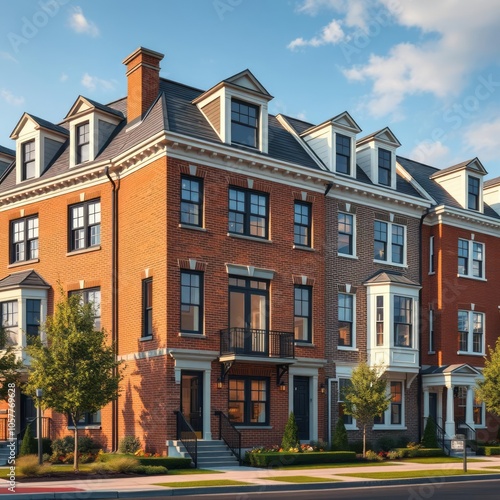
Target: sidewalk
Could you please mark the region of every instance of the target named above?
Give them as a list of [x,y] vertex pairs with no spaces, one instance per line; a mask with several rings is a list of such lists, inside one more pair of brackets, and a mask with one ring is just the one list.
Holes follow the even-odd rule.
[[[283,469],[259,469],[248,467],[235,467],[224,469],[216,469],[219,473],[170,476],[145,476],[125,478],[105,478],[93,479],[83,478],[77,481],[42,481],[27,483],[17,483],[15,493],[7,490],[8,481],[0,479],[0,500],[8,495],[12,498],[40,500],[51,498],[75,499],[80,498],[139,498],[146,495],[153,496],[161,494],[167,496],[185,495],[187,491],[195,495],[226,492],[267,491],[307,489],[331,487],[347,487],[380,484],[386,484],[388,480],[369,480],[362,478],[341,476],[346,473],[405,471],[416,470],[448,470],[453,469],[462,470],[462,463],[433,464],[425,464],[390,462],[390,465],[377,465],[362,467],[351,467],[291,470]],[[171,483],[205,481],[218,479],[235,480],[251,483],[252,486],[235,486],[180,488],[171,488],[154,485],[157,483]],[[277,476],[302,476],[326,478],[337,482],[331,483],[317,483],[295,484],[271,480]],[[477,470],[500,465],[500,457],[479,457],[485,461],[468,463],[468,470]],[[424,478],[422,479],[410,479],[392,480],[390,484],[422,483],[436,480],[436,478]],[[500,478],[500,469],[491,469],[491,475],[480,475],[480,479]],[[449,480],[464,480],[452,476]]]

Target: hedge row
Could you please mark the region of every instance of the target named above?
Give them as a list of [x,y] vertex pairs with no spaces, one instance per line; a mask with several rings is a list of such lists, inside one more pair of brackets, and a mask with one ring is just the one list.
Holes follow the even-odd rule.
[[288,452],[246,453],[245,461],[252,466],[261,467],[277,467],[295,465],[327,463],[352,462],[356,460],[356,452],[342,451],[340,452],[310,452],[302,453]]
[[394,450],[400,452],[402,458],[419,457],[436,457],[445,456],[445,454],[441,448],[397,448]]
[[480,455],[492,456],[493,455],[500,455],[500,446],[478,446],[477,449],[477,454]]

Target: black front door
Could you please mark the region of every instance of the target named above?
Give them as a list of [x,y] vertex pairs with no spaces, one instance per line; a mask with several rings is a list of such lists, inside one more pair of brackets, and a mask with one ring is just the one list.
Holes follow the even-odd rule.
[[31,425],[32,436],[37,437],[37,428],[36,421],[37,411],[33,399],[21,393],[21,430],[24,436],[24,432],[28,425]]
[[181,410],[184,416],[191,425],[199,438],[202,438],[203,428],[203,372],[187,371],[182,371],[181,380]]
[[[432,417],[435,423],[438,423],[437,418],[437,393],[431,392],[429,392],[429,416]],[[441,425],[441,423],[438,424]]]
[[309,434],[309,378],[307,377],[294,376],[294,413],[298,429],[298,436],[300,440],[309,440]]

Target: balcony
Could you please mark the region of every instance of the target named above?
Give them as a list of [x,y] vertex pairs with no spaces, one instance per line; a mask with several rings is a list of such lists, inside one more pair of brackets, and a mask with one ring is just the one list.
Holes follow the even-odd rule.
[[221,338],[220,351],[220,361],[229,361],[237,359],[243,361],[248,357],[248,361],[255,361],[255,358],[262,358],[258,361],[266,360],[270,362],[282,363],[285,359],[289,363],[295,358],[294,345],[294,334],[289,332],[285,332],[255,329],[239,328],[235,327],[220,331]]

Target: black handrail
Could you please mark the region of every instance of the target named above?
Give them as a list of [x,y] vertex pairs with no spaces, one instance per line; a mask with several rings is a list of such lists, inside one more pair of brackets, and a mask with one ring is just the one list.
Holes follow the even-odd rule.
[[434,422],[436,431],[436,437],[439,445],[442,449],[445,454],[449,455],[450,453],[450,449],[446,443],[446,435],[444,429],[436,422]]
[[181,411],[175,411],[177,423],[177,439],[181,441],[192,460],[195,468],[197,468],[197,437],[196,433]]
[[219,439],[223,440],[238,460],[240,466],[242,464],[241,451],[241,432],[233,425],[228,416],[221,411],[216,411],[214,415],[219,416]]
[[464,418],[460,417],[456,419],[456,434],[464,434],[461,430],[465,429],[465,434],[466,444],[475,452],[477,451],[476,430],[467,423]]
[[289,332],[234,327],[232,328],[224,329],[220,331],[221,338],[220,349],[221,356],[230,354],[261,357],[272,358],[295,358],[295,349],[294,334]]

